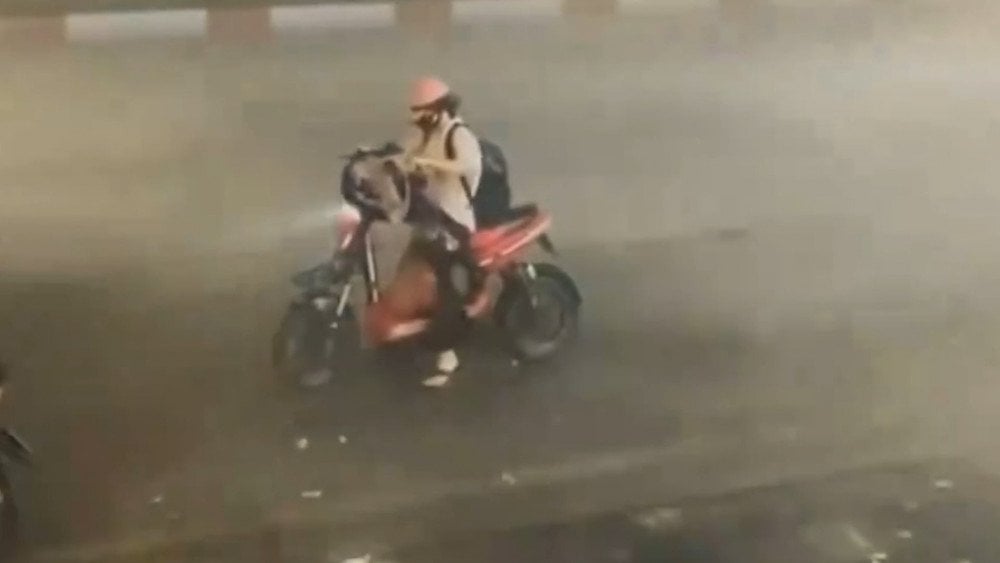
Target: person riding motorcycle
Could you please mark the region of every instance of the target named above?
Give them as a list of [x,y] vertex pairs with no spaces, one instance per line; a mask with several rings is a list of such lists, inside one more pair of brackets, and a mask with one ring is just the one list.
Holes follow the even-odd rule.
[[442,80],[425,76],[413,84],[409,99],[411,127],[402,142],[404,167],[423,180],[419,198],[412,198],[410,216],[415,226],[414,235],[399,264],[395,278],[385,290],[382,299],[369,315],[369,322],[378,325],[434,312],[439,329],[428,343],[437,353],[436,374],[423,380],[425,386],[438,387],[447,384],[460,364],[454,347],[467,330],[464,325],[466,306],[482,306],[486,296],[477,291],[477,303],[468,304],[452,282],[452,272],[456,263],[464,265],[471,281],[475,269],[468,242],[476,229],[476,217],[472,203],[482,172],[482,156],[479,141],[458,114],[460,100]]

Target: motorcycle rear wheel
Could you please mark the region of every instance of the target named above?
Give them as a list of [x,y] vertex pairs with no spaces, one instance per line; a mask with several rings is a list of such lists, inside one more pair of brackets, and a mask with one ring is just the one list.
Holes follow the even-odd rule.
[[519,359],[530,362],[542,362],[554,356],[563,346],[574,338],[578,330],[580,299],[572,280],[559,268],[550,264],[540,264],[535,267],[536,276],[529,280],[511,278],[507,280],[496,307],[496,320],[504,335],[511,352]]

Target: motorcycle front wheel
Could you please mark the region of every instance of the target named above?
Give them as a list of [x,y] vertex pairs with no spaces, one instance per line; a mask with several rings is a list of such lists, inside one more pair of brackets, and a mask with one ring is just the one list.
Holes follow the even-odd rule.
[[577,334],[581,298],[570,276],[552,264],[536,264],[534,278],[526,279],[512,277],[507,280],[498,300],[495,313],[497,323],[505,335],[509,348],[521,361],[538,362],[549,359]]
[[15,503],[11,485],[4,469],[0,465],[0,562],[10,561],[17,549],[19,542],[19,518],[18,509]]
[[342,337],[346,327],[335,326],[327,314],[308,303],[293,303],[288,309],[272,340],[272,356],[274,366],[281,378],[292,383],[298,387],[308,389],[319,387],[330,381],[334,374],[334,362],[336,354],[340,353]]

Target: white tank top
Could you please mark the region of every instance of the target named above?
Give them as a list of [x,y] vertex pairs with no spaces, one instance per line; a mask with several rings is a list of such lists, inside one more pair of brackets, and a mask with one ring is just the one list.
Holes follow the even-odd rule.
[[[414,127],[415,134],[411,134],[404,143],[404,147],[415,156],[444,161],[449,160],[445,144],[448,131],[453,127],[458,126],[452,134],[452,147],[454,151],[454,161],[458,163],[464,173],[455,174],[428,169],[428,179],[427,194],[430,200],[436,204],[452,218],[474,232],[476,227],[475,218],[470,197],[474,195],[478,187],[482,171],[482,158],[478,140],[468,127],[464,126],[460,117],[450,118],[446,116],[423,143],[423,133]],[[468,195],[462,181],[463,175],[469,188]]]

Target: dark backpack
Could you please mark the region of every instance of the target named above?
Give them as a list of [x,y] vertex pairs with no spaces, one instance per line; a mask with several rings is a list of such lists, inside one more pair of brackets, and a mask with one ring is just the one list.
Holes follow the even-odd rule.
[[[491,141],[478,139],[482,156],[482,171],[478,188],[474,196],[466,178],[461,178],[466,194],[472,204],[478,228],[488,228],[504,221],[511,205],[511,190],[509,184],[507,161],[500,147]],[[451,126],[445,136],[445,149],[447,158],[454,159],[453,135],[456,129],[466,126],[462,123],[458,123]]]

